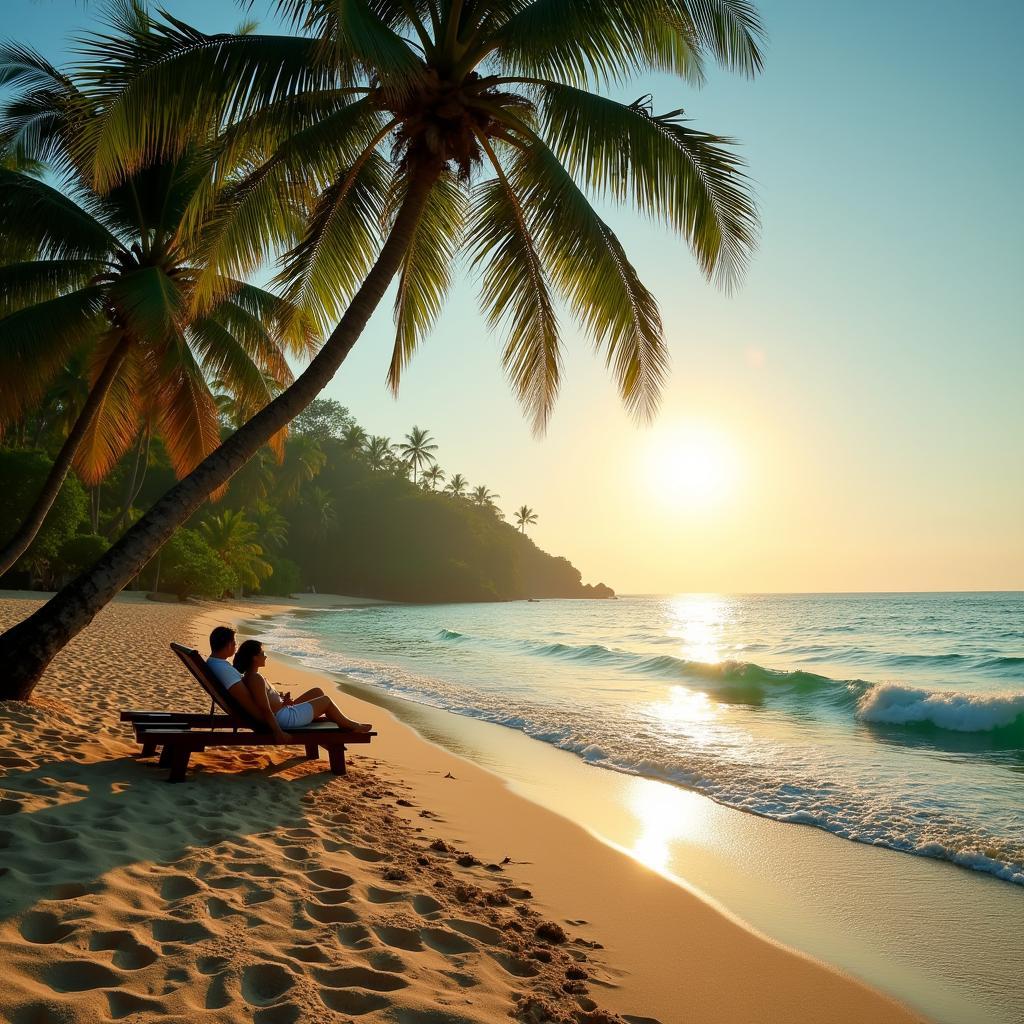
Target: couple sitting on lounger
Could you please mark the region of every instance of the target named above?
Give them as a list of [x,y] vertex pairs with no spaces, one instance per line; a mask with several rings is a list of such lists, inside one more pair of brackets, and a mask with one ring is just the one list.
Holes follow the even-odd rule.
[[267,660],[260,641],[248,640],[236,647],[234,629],[218,625],[210,634],[211,655],[206,662],[211,673],[249,715],[266,724],[278,742],[287,742],[287,730],[304,728],[317,719],[326,719],[354,732],[369,732],[372,726],[354,722],[343,714],[331,698],[319,688],[313,688],[292,699],[289,693],[279,694],[260,673]]

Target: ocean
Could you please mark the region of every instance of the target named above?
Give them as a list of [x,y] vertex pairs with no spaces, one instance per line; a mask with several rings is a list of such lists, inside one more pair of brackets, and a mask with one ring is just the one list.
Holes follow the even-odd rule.
[[612,600],[430,605],[374,605],[295,613],[266,622],[263,637],[269,647],[319,669],[344,673],[394,696],[512,728],[609,770],[663,780],[703,793],[719,803],[778,820],[814,826],[846,839],[947,861],[1024,886],[1024,593],[627,596]]

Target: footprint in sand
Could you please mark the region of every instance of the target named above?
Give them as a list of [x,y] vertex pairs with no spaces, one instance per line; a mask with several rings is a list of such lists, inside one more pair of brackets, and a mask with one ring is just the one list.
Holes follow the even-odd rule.
[[373,968],[379,971],[394,973],[399,973],[403,972],[407,969],[407,965],[403,959],[391,950],[379,950],[370,954],[368,958],[369,962]]
[[454,919],[448,919],[445,923],[451,928],[488,945],[499,946],[504,944],[505,937],[500,931],[484,924],[475,921]]
[[506,971],[513,976],[521,978],[534,977],[540,973],[539,968],[531,962],[494,950],[488,950],[489,955]]
[[471,942],[457,933],[446,928],[422,928],[419,933],[424,943],[431,948],[445,955],[449,956],[476,951],[477,947]]
[[42,973],[43,980],[54,992],[80,992],[100,988],[111,988],[121,985],[122,979],[118,974],[103,964],[87,961],[62,961],[49,964]]
[[299,946],[294,946],[282,951],[284,955],[304,963],[320,964],[330,962],[330,957],[319,945],[315,944]]
[[89,948],[93,951],[114,951],[113,962],[116,967],[132,971],[141,969],[150,965],[157,959],[157,953],[149,947],[139,942],[131,932],[123,930],[94,933],[90,938]]
[[436,900],[429,896],[420,894],[414,897],[412,901],[413,909],[422,916],[428,918],[437,916],[444,909],[443,905]]
[[340,942],[347,947],[355,949],[364,949],[373,944],[371,934],[367,928],[358,924],[350,924],[339,927],[336,934]]
[[242,975],[241,987],[243,998],[249,1003],[255,1005],[266,1005],[277,1001],[294,985],[295,979],[292,973],[282,965],[264,962],[246,967]]
[[342,872],[330,869],[316,869],[305,873],[307,878],[316,885],[332,889],[343,889],[351,887],[354,883],[354,878]]
[[172,875],[165,878],[161,885],[161,897],[166,901],[175,901],[189,897],[200,892],[200,887],[193,878],[185,875]]
[[136,1014],[143,1014],[145,1019],[162,1017],[166,1013],[164,1006],[159,1000],[142,997],[119,989],[105,993],[108,1002],[110,1017],[115,1020],[120,1019]]
[[4,798],[0,800],[0,816],[14,815],[22,811],[24,806],[22,802],[16,799]]
[[305,902],[305,913],[315,921],[324,924],[334,924],[351,923],[357,920],[357,914],[349,908],[342,905],[330,905],[312,902]]
[[221,1009],[230,1005],[233,1001],[232,995],[228,988],[229,975],[225,972],[213,977],[207,990],[204,1003],[206,1009],[212,1010]]
[[173,943],[180,942],[190,944],[211,938],[212,932],[199,922],[191,921],[181,921],[173,919],[160,919],[152,922],[151,928],[154,939],[162,943]]
[[200,973],[209,976],[219,973],[227,968],[229,964],[229,960],[225,957],[221,956],[205,956],[198,959],[196,963],[196,967]]
[[290,1003],[286,1003],[259,1010],[253,1015],[253,1024],[297,1024],[301,1016],[301,1011],[298,1006]]
[[423,943],[419,932],[415,930],[397,926],[375,925],[373,931],[383,943],[389,946],[415,952],[423,951]]
[[401,891],[383,889],[372,885],[366,887],[366,897],[370,902],[378,904],[386,904],[406,901],[409,897],[409,893]]
[[313,972],[320,983],[329,988],[362,988],[377,992],[390,992],[407,987],[409,983],[403,978],[393,973],[381,972],[359,966],[328,969],[318,969]]
[[319,991],[320,998],[328,1008],[337,1012],[354,1015],[362,1015],[389,1006],[389,1000],[381,996],[354,990],[337,990],[325,988]]
[[24,915],[19,924],[19,931],[23,938],[30,942],[37,944],[49,944],[61,942],[74,932],[76,926],[64,922],[53,913],[42,911],[33,911]]

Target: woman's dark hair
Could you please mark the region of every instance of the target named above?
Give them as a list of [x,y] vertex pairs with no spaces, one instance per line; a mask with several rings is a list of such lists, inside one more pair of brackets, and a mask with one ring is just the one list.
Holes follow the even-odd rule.
[[252,666],[254,658],[263,653],[262,645],[259,641],[252,639],[244,641],[238,648],[233,660],[233,665],[235,669],[243,674],[248,672]]

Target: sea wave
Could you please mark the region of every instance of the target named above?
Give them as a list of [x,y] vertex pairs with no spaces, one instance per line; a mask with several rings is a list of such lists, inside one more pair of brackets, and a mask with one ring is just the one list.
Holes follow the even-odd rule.
[[1024,730],[1024,694],[970,694],[959,692],[930,691],[896,684],[879,684],[872,687],[861,696],[857,706],[857,715],[862,721],[893,725],[926,725],[951,731],[972,733],[1007,730]]

